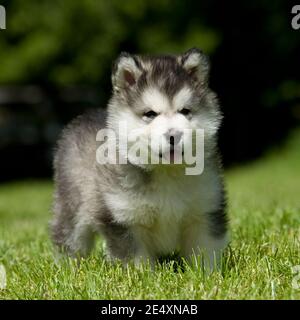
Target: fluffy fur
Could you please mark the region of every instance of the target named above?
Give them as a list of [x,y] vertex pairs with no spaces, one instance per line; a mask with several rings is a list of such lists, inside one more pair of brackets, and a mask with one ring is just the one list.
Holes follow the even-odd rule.
[[[219,262],[221,252],[227,243],[227,223],[221,165],[216,145],[217,133],[221,120],[221,115],[215,95],[208,87],[209,64],[205,55],[198,49],[192,49],[182,55],[176,56],[144,56],[121,54],[114,66],[112,76],[113,94],[106,111],[97,111],[78,117],[65,129],[59,142],[54,161],[55,175],[54,216],[51,226],[53,241],[71,255],[87,255],[92,248],[94,235],[101,234],[106,242],[107,256],[112,259],[120,259],[125,262],[132,260],[137,263],[147,260],[154,262],[157,258],[176,252],[188,260],[192,260],[193,254],[201,254],[205,264],[210,269]],[[185,175],[185,165],[137,165],[129,160],[128,164],[111,164],[99,165],[96,161],[96,150],[99,145],[96,141],[96,134],[102,127],[117,130],[120,121],[126,121],[129,130],[141,129],[141,137],[149,137],[150,131],[156,133],[152,139],[163,139],[165,143],[160,152],[163,156],[168,150],[170,135],[178,134],[179,140],[183,129],[205,129],[205,163],[204,172],[200,175]],[[120,147],[117,153],[125,152]]]

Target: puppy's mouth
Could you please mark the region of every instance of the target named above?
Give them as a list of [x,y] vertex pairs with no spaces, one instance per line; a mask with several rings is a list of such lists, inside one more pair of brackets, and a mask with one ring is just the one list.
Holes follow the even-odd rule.
[[[170,154],[169,155],[170,163],[174,163],[175,162],[175,158],[177,154],[178,156],[179,151],[173,148],[175,147],[171,146],[169,152],[167,152],[163,153],[160,150],[159,154],[159,158],[162,159],[163,157],[167,159],[168,159],[168,153]],[[183,149],[181,153],[182,157],[184,156],[184,152]]]

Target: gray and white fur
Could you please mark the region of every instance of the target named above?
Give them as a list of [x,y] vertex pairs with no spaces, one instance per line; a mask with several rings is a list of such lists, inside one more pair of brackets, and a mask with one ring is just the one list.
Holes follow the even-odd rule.
[[[86,256],[92,248],[95,235],[101,234],[106,243],[107,257],[112,260],[133,261],[137,264],[144,261],[154,262],[160,257],[176,252],[187,260],[192,261],[194,255],[201,254],[207,267],[211,269],[219,263],[222,251],[227,244],[227,220],[225,194],[223,185],[222,168],[217,148],[217,134],[222,117],[215,94],[208,88],[209,61],[199,49],[194,48],[181,55],[148,56],[132,55],[123,52],[115,63],[112,74],[113,93],[106,111],[97,110],[78,117],[66,127],[58,143],[54,163],[55,174],[54,215],[51,225],[53,242],[72,256]],[[183,167],[174,165],[148,165],[140,166],[133,163],[100,165],[96,161],[96,151],[100,143],[95,141],[98,130],[105,128],[117,129],[119,122],[125,120],[131,129],[140,128],[146,137],[151,130],[156,132],[157,138],[165,137],[169,142],[170,134],[179,135],[179,141],[183,129],[205,129],[205,157],[204,170],[201,175],[186,175]]]

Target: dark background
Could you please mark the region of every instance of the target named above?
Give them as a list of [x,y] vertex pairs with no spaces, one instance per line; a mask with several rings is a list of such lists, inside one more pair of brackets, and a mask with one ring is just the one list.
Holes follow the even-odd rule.
[[212,65],[211,76],[211,86],[219,95],[225,118],[220,134],[220,145],[226,167],[257,159],[273,146],[283,144],[291,129],[296,126],[300,118],[300,30],[293,30],[291,25],[293,4],[284,0],[262,1],[257,0],[237,2],[209,0],[198,1],[160,0],[145,1],[59,0],[1,0],[0,4],[7,8],[7,30],[0,30],[0,160],[1,166],[0,181],[33,177],[47,177],[52,175],[52,150],[62,126],[75,116],[90,108],[104,107],[111,93],[110,74],[111,64],[121,51],[128,51],[132,53],[180,53],[192,47],[200,47],[210,56]]

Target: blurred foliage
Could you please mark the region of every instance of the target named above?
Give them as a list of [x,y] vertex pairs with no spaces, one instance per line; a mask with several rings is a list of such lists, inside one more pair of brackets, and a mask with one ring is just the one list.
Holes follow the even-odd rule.
[[[1,4],[7,9],[7,30],[0,30],[0,130],[0,152],[6,153],[8,164],[14,152],[8,155],[7,151],[24,145],[24,133],[17,124],[23,123],[29,138],[25,139],[27,144],[34,148],[38,158],[41,145],[49,151],[55,140],[60,127],[78,113],[89,107],[104,106],[111,92],[110,77],[111,64],[121,51],[137,53],[179,53],[195,46],[203,49],[212,59],[211,86],[218,92],[225,116],[224,126],[221,132],[221,145],[227,164],[252,158],[261,154],[266,147],[283,139],[291,126],[300,119],[300,85],[299,76],[300,32],[291,28],[291,4],[284,0],[258,0],[237,2],[210,0],[199,1],[195,0],[130,0],[126,1],[112,0],[2,0]],[[36,94],[36,90],[21,95],[18,88],[28,84],[36,86],[42,90],[42,94]],[[7,96],[6,87],[15,88],[10,97],[20,97],[19,101],[3,98]],[[32,97],[32,102],[21,103],[23,95]],[[61,89],[73,87],[66,92]],[[47,162],[50,169],[50,155]]]
[[125,47],[140,52],[179,52],[184,48],[199,45],[208,53],[212,53],[220,41],[217,31],[193,19],[186,21],[186,2],[166,0],[143,1],[137,0],[133,1],[75,0],[31,0],[27,1],[19,0],[7,1],[8,26],[7,31],[1,35],[0,44],[0,55],[1,65],[0,84],[11,84],[31,82],[48,82],[61,85],[80,83],[96,84],[107,76],[107,72],[113,58],[117,56],[121,48]]

